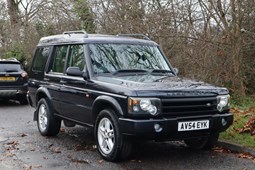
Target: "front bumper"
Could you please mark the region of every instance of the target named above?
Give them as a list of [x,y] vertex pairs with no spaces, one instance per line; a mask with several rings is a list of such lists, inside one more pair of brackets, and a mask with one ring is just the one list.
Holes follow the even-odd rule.
[[[136,120],[132,119],[120,118],[119,119],[120,126],[123,134],[129,136],[133,136],[137,138],[156,140],[181,140],[191,138],[207,136],[211,133],[218,133],[226,130],[233,122],[233,113],[226,113],[224,114],[209,115],[197,116],[188,117],[174,118],[150,119],[146,120]],[[201,120],[209,120],[209,129],[202,130],[184,131],[178,131],[178,122],[189,121],[198,121]],[[157,132],[154,127],[160,124],[161,130]]]

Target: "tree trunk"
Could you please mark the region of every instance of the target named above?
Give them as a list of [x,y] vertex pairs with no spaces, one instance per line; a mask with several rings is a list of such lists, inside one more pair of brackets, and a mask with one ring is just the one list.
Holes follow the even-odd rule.
[[14,0],[7,0],[8,9],[8,13],[10,18],[11,30],[11,39],[12,45],[13,45],[20,40],[20,27],[21,27],[19,15],[18,3]]

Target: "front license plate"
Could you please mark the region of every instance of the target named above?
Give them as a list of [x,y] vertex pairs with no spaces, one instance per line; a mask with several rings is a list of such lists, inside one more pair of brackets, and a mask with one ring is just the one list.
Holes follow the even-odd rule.
[[209,120],[201,120],[199,121],[192,121],[182,122],[178,122],[178,131],[189,131],[196,130],[209,129]]
[[0,77],[0,81],[15,81],[15,77]]

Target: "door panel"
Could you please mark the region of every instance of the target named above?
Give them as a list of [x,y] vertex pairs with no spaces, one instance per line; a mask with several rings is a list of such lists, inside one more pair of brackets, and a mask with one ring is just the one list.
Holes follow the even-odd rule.
[[[91,123],[92,119],[91,112],[92,101],[89,96],[88,91],[86,91],[86,82],[83,78],[83,77],[65,75],[61,80],[61,91],[60,95],[62,103],[61,102],[62,114],[67,118],[69,118],[82,123]],[[66,66],[66,68],[71,67],[78,67],[82,73],[86,71],[86,65],[84,51],[84,45],[82,44],[78,44],[74,45],[70,45],[69,48],[67,61]]]
[[61,86],[60,82],[61,78],[63,75],[60,75],[52,73],[50,74],[46,74],[44,79],[45,85],[46,87],[47,85],[47,88],[52,98],[52,100],[51,101],[53,106],[55,110],[58,114],[61,113],[61,98],[59,94],[60,92],[60,86]]
[[45,86],[47,86],[47,88],[52,98],[52,100],[51,101],[56,112],[61,115],[62,113],[61,101],[62,99],[60,95],[61,82],[60,82],[62,78],[64,75],[64,69],[66,61],[68,49],[68,45],[57,45],[59,46],[54,46],[52,55],[50,59],[49,66],[46,70],[46,73],[43,81],[45,82]]
[[62,114],[66,117],[75,120],[82,123],[91,123],[92,119],[91,114],[91,108],[93,100],[91,99],[90,98],[89,93],[86,89],[86,83],[84,79],[83,81],[83,78],[72,77],[67,76],[63,78],[62,79],[61,83],[62,81],[61,91],[60,95],[62,103],[61,102]]

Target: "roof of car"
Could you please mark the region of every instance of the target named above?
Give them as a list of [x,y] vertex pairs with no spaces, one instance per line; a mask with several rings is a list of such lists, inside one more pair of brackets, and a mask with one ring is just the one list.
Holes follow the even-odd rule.
[[[87,34],[86,32],[80,31],[81,32],[76,31],[73,31],[69,32],[64,32],[63,34],[55,35],[44,37],[41,38],[38,44],[38,46],[48,45],[67,44],[77,44],[82,43],[80,44],[87,43],[119,43],[138,44],[143,44],[156,45],[158,44],[151,40],[146,36],[142,34],[121,34],[115,35],[95,34]],[[140,37],[142,38],[137,38]]]
[[20,64],[20,62],[15,58],[9,58],[7,59],[0,59],[0,63],[15,63]]

